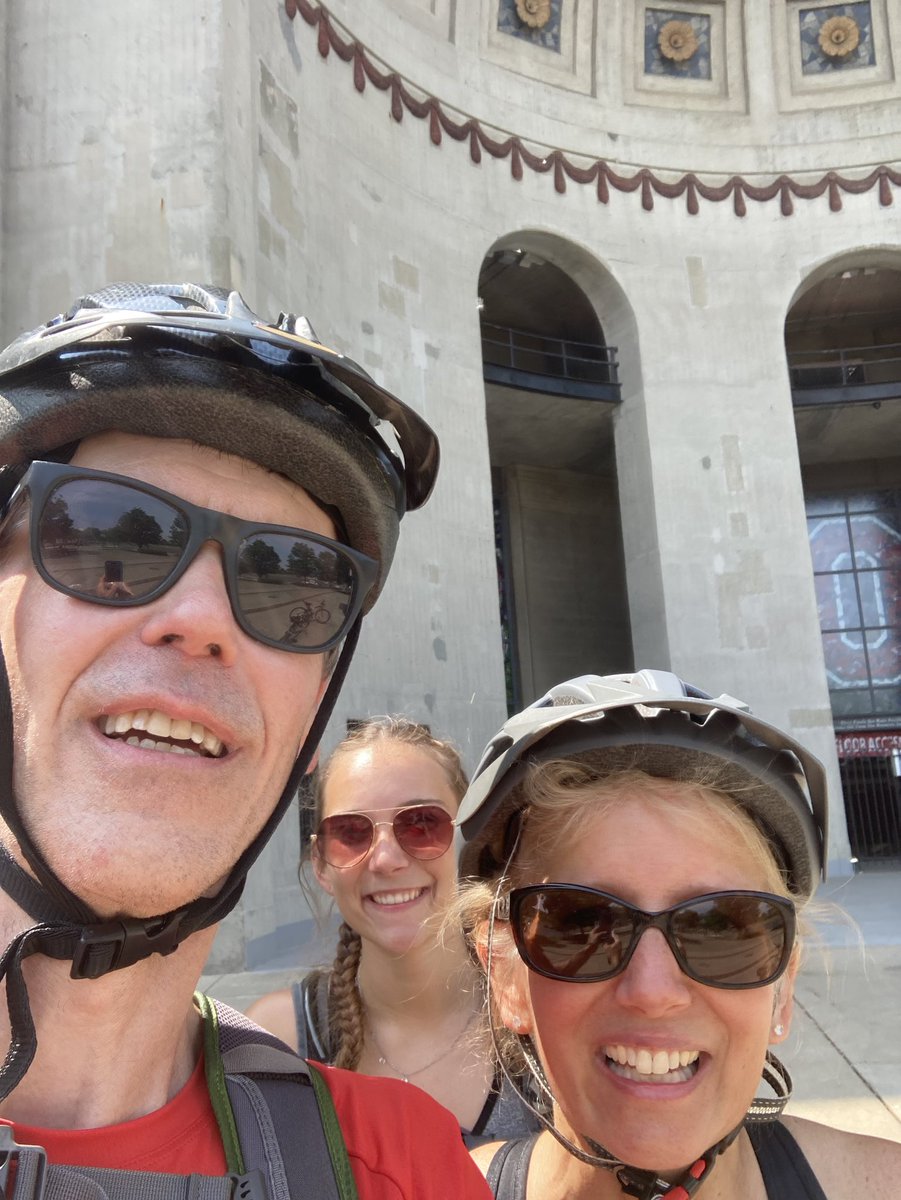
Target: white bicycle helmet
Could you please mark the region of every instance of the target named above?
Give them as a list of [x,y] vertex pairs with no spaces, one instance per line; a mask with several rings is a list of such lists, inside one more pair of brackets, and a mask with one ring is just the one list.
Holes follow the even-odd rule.
[[514,816],[525,804],[519,786],[533,763],[591,753],[597,761],[607,749],[628,748],[630,765],[656,776],[676,779],[700,758],[714,759],[734,773],[736,789],[733,799],[748,812],[767,837],[795,895],[809,898],[824,872],[827,831],[827,790],[822,763],[789,735],[752,715],[747,705],[725,694],[714,698],[667,672],[644,670],[632,675],[583,676],[553,687],[545,696],[508,720],[486,748],[455,819],[463,841],[459,863],[463,876],[493,877],[509,853]]

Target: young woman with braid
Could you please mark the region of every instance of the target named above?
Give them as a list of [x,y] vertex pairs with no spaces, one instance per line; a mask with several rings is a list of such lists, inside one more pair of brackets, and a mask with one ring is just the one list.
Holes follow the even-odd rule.
[[315,799],[315,830],[308,857],[318,882],[333,899],[343,919],[333,967],[312,972],[302,982],[257,1000],[247,1014],[308,1057],[372,1075],[399,1078],[422,1088],[455,1114],[468,1142],[515,1136],[536,1128],[536,1120],[501,1074],[496,1074],[487,1042],[482,979],[460,934],[438,936],[444,913],[457,892],[452,823],[467,783],[456,749],[411,720],[385,717],[368,722],[342,741],[319,771]]

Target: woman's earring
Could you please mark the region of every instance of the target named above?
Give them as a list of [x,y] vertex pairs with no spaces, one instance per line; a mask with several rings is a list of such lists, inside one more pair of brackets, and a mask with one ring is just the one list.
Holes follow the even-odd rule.
[[785,1032],[785,1028],[783,1024],[779,1023],[773,1027],[773,1033],[776,1037],[780,1037],[784,1036]]

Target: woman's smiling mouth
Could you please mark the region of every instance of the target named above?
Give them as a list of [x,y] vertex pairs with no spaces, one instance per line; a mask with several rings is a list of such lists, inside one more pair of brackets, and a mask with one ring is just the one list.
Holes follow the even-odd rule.
[[696,1049],[666,1050],[616,1044],[603,1047],[608,1067],[618,1077],[642,1083],[676,1084],[687,1082],[698,1072],[700,1052]]
[[410,903],[418,899],[425,893],[429,891],[429,887],[421,887],[409,889],[381,892],[369,894],[366,899],[379,906],[390,907]]

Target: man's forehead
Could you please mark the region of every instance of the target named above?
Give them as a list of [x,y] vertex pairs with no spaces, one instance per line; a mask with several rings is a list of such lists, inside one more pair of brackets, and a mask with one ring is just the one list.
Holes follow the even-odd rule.
[[[112,430],[82,439],[71,460],[73,464],[122,475],[172,491],[192,502],[207,507],[222,507],[222,493],[234,488],[247,517],[308,527],[327,536],[335,536],[333,519],[309,492],[298,483],[257,462],[186,439],[141,435]],[[274,504],[284,515],[266,515]],[[310,513],[315,514],[315,522],[310,521]]]

